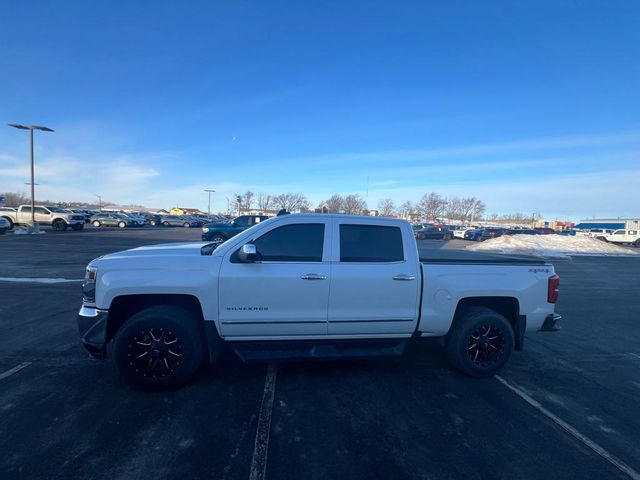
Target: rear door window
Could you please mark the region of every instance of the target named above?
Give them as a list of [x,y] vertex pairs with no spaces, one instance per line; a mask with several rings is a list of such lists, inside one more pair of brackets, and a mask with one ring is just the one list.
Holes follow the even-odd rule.
[[340,227],[340,262],[357,262],[361,263],[366,262],[376,263],[385,262],[398,262],[404,260],[404,255],[401,230],[397,227],[393,227],[372,225],[356,225],[342,224]]

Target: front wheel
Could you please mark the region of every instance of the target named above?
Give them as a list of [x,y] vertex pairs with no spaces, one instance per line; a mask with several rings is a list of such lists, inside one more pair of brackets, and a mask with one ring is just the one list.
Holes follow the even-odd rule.
[[54,230],[59,231],[65,231],[67,228],[67,224],[62,220],[57,220],[55,221],[54,221],[52,227],[53,225]]
[[116,365],[123,378],[139,387],[156,389],[163,388],[175,388],[184,384],[194,376],[204,357],[204,337],[196,316],[182,308],[170,305],[161,305],[145,309],[131,317],[118,332],[114,341],[114,356]]
[[212,237],[211,242],[216,245],[219,245],[225,242],[226,240],[227,239],[223,236],[219,234]]
[[167,221],[163,222],[163,226],[168,227],[169,227],[169,222],[165,222]]
[[637,240],[633,243],[633,247],[640,248],[640,239],[639,239]]
[[100,227],[101,225],[102,224],[98,221],[96,220],[92,222],[92,225],[95,227]]
[[471,307],[462,311],[448,336],[446,344],[446,355],[450,362],[458,369],[468,375],[476,377],[489,377],[493,375],[504,366],[512,354],[515,342],[513,328],[504,316],[486,307]]

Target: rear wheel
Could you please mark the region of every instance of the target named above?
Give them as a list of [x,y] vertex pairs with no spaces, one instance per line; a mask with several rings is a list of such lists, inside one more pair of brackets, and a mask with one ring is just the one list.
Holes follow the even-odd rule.
[[8,229],[10,230],[14,228],[14,223],[10,218],[6,217],[1,217],[4,218],[9,222],[9,226]]
[[186,222],[183,224],[184,228],[190,228],[191,225],[187,222]]
[[461,313],[448,337],[446,344],[446,353],[449,360],[454,366],[466,374],[475,377],[488,377],[493,375],[504,366],[512,354],[514,347],[514,333],[512,327],[505,317],[495,311],[485,307],[469,307]]
[[164,223],[163,221],[163,225],[166,227],[170,226],[169,225],[169,222],[165,221]]
[[636,248],[640,248],[640,239],[636,240],[633,244]]
[[181,386],[193,377],[201,363],[204,355],[204,338],[201,326],[196,316],[183,308],[170,305],[160,305],[143,310],[127,320],[118,332],[114,341],[114,355],[116,366],[123,377],[134,385],[145,388],[173,388]]
[[117,226],[120,228],[124,228],[126,227],[126,223],[123,221],[119,221],[121,222],[118,222]]

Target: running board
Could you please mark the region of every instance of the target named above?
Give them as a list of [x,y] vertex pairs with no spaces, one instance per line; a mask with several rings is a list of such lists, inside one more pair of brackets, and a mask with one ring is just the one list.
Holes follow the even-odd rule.
[[375,357],[396,357],[403,354],[409,342],[409,339],[392,340],[328,341],[272,341],[258,342],[254,341],[236,342],[231,345],[232,349],[241,360],[246,363],[280,360],[340,359],[365,359]]

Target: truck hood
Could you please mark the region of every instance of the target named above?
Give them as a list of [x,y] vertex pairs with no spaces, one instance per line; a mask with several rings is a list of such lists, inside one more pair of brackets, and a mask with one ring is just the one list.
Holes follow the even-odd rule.
[[145,257],[154,256],[200,256],[202,247],[208,242],[196,242],[194,243],[173,243],[152,245],[139,247],[123,251],[112,253],[99,258],[109,260],[119,258]]

